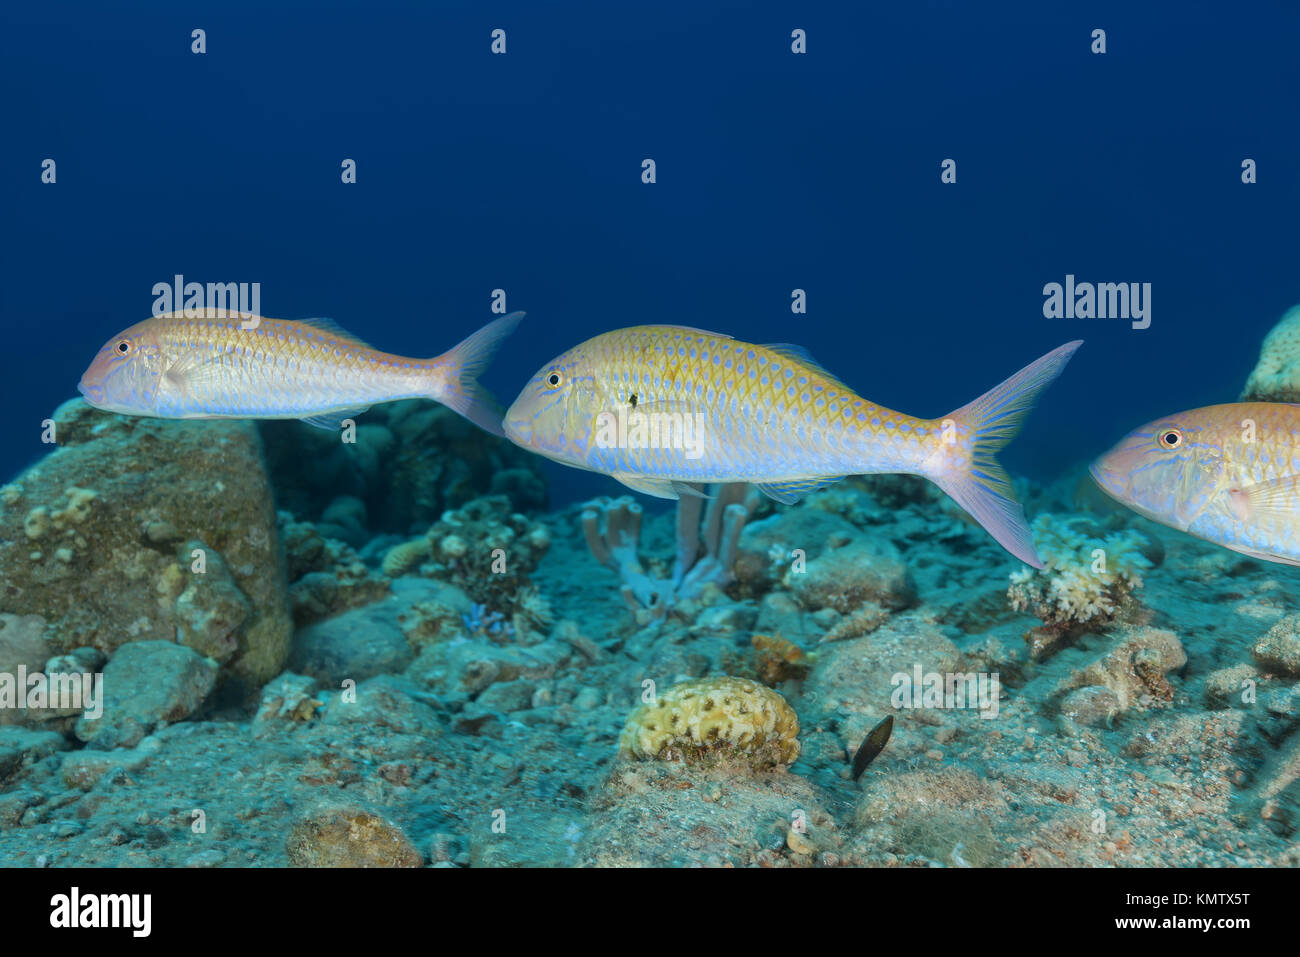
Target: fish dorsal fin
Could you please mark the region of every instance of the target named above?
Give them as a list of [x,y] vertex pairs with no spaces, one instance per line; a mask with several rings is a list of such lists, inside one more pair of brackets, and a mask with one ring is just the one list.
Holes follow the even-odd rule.
[[789,343],[763,344],[762,348],[766,349],[788,360],[796,362],[809,368],[821,375],[837,386],[847,391],[852,391],[840,379],[831,373],[813,357],[805,347]]
[[302,324],[311,327],[357,346],[367,349],[374,349],[371,345],[352,333],[344,329],[333,319],[321,317],[298,320]]
[[357,417],[367,411],[371,406],[361,406],[302,418],[301,421],[314,427],[334,432],[338,432],[342,429],[344,420]]
[[703,335],[719,339],[734,339],[733,336],[704,329],[682,325],[672,324],[660,324],[660,325],[648,328],[671,329],[698,335]]
[[794,504],[807,494],[830,485],[841,480],[845,476],[833,476],[831,477],[820,477],[774,483],[758,484],[757,487],[761,492],[779,503],[789,505]]

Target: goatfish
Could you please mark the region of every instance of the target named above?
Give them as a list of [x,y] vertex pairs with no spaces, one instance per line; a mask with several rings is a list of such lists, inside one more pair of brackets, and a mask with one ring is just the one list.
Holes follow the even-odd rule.
[[701,484],[751,483],[777,502],[789,504],[852,473],[912,473],[932,480],[1012,554],[1033,567],[1043,567],[1008,476],[993,456],[1013,438],[1042,390],[1057,377],[1082,341],[1070,342],[1043,356],[976,400],[943,417],[925,420],[868,402],[825,370],[803,348],[789,344],[755,345],[720,334],[682,326],[648,325],[607,332],[566,351],[537,371],[505,414],[505,434],[516,444],[564,464],[608,475],[634,490],[663,499],[702,494]]
[[1248,402],[1209,406],[1160,418],[1130,433],[1090,467],[1091,476],[1108,495],[1147,518],[1249,556],[1271,562],[1300,565],[1300,404]]
[[299,419],[319,428],[338,430],[343,421],[365,412],[371,405],[409,398],[427,398],[442,403],[489,432],[501,435],[501,409],[477,380],[501,342],[525,315],[518,311],[491,322],[442,355],[427,359],[411,358],[378,351],[328,319],[289,320],[237,315],[218,310],[197,310],[190,313],[166,313],[133,325],[105,343],[77,386],[89,404],[103,410],[133,415],[180,419],[248,418]]

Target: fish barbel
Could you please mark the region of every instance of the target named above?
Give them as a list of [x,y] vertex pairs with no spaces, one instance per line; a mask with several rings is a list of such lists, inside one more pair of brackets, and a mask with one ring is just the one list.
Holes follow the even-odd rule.
[[1041,391],[1058,375],[1081,342],[1071,342],[1043,356],[983,396],[938,420],[901,414],[868,402],[825,371],[801,348],[787,344],[755,346],[724,335],[680,326],[650,325],[612,331],[586,341],[549,362],[530,380],[506,414],[505,433],[514,443],[565,464],[609,475],[632,489],[663,498],[699,493],[700,484],[749,482],[782,504],[855,473],[913,473],[934,481],[1012,554],[1035,567],[1042,567],[1008,477],[993,455],[1012,439]]
[[420,397],[439,401],[493,434],[502,434],[500,409],[477,380],[496,348],[525,315],[519,311],[493,321],[444,354],[425,360],[380,352],[326,319],[290,320],[235,315],[208,309],[195,315],[168,313],[140,322],[107,341],[85,373],[78,387],[88,403],[103,410],[135,415],[187,419],[238,418],[297,418],[322,428],[337,430],[342,421],[366,411],[373,404]]
[[1300,562],[1300,404],[1247,402],[1210,406],[1160,418],[1134,431],[1092,465],[1090,474],[1108,495],[1150,519],[1255,558],[1294,565]]

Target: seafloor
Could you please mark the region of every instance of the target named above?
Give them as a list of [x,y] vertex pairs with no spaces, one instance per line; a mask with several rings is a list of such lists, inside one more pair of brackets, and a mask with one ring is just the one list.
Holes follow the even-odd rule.
[[[724,489],[697,516],[609,501],[552,510],[537,461],[429,403],[399,403],[365,415],[352,445],[296,423],[182,423],[104,415],[74,400],[56,413],[58,448],[0,491],[0,672],[103,673],[103,717],[53,707],[0,709],[0,864],[25,866],[544,865],[977,866],[1300,865],[1300,569],[1262,563],[1152,524],[1102,499],[1080,473],[1051,487],[1020,487],[1047,570],[1026,570],[921,479],[851,479],[787,508]],[[998,677],[997,700],[900,699],[900,675]],[[893,737],[856,781],[851,760],[869,732],[892,713]],[[675,590],[669,580],[678,551],[691,571]]]

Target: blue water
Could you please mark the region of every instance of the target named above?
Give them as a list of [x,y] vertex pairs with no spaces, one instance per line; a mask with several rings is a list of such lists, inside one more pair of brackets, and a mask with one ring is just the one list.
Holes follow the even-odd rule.
[[[202,4],[190,11],[155,3],[5,4],[0,13],[0,85],[5,102],[0,170],[4,220],[0,312],[7,441],[0,446],[0,477],[42,454],[39,423],[66,397],[103,341],[150,313],[157,281],[261,282],[263,313],[291,318],[328,315],[388,351],[435,355],[487,320],[493,288],[530,315],[485,380],[506,401],[549,356],[610,327],[676,321],[759,341],[797,341],[871,400],[915,414],[937,415],[962,404],[1051,347],[1080,336],[1088,342],[1004,457],[1011,470],[1049,477],[1155,415],[1236,397],[1266,331],[1300,296],[1299,11],[1287,3],[1243,3],[1212,17],[1206,4],[1000,4],[826,4],[380,3]],[[1044,318],[1042,286],[1070,274],[1087,281],[1152,282],[1152,325]],[[555,500],[618,488],[610,480],[553,468]],[[1107,29],[1108,53],[1089,53],[1092,28]],[[1240,183],[1242,158],[1258,161],[1258,184]],[[489,53],[491,30],[507,30],[507,55]],[[808,54],[791,54],[790,31],[807,30]],[[807,290],[808,314],[790,313],[793,288]],[[958,183],[940,183],[942,159],[957,160]],[[207,30],[207,54],[189,52],[194,27]],[[342,159],[357,161],[357,184],[340,183]],[[57,160],[57,184],[40,183],[44,158]],[[657,161],[657,183],[640,181],[645,157]]]

